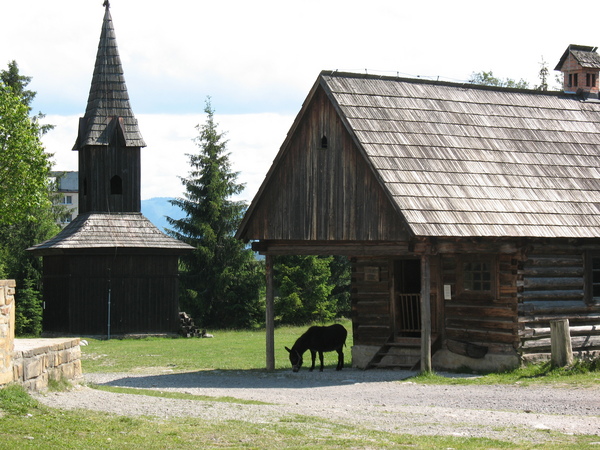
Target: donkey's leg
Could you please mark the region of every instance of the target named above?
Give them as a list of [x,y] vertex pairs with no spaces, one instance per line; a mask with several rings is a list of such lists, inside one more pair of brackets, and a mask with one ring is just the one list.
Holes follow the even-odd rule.
[[323,372],[324,367],[324,363],[323,352],[321,351],[319,351],[320,365],[320,372]]
[[315,364],[316,355],[316,351],[315,351],[311,349],[311,356],[312,364],[310,369],[308,370],[312,372],[314,370]]
[[337,350],[338,356],[338,363],[336,369],[338,371],[342,370],[344,363],[344,356],[342,348]]

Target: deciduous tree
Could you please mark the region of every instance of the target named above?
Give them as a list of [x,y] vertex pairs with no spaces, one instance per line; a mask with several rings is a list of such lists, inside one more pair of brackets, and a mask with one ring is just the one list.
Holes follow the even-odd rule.
[[41,262],[26,252],[25,249],[50,237],[58,231],[52,207],[49,174],[51,166],[50,157],[45,151],[40,138],[43,131],[37,120],[40,116],[30,117],[30,103],[36,94],[26,89],[31,77],[20,76],[14,60],[9,66],[9,71],[0,71],[0,276],[17,280],[16,303],[16,334],[40,334],[42,317],[40,289],[41,273]]
[[492,71],[486,72],[487,71],[483,71],[476,73],[472,73],[471,77],[469,82],[475,84],[491,86],[504,87],[524,89],[528,89],[529,85],[527,81],[521,79],[518,81],[509,78],[503,79],[498,78],[494,76]]

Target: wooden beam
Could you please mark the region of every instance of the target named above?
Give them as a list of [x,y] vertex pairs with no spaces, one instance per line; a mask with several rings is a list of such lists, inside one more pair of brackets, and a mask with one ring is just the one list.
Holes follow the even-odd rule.
[[273,371],[275,368],[274,343],[274,300],[273,277],[273,267],[272,256],[268,255],[266,257],[266,371]]
[[431,283],[430,268],[430,256],[427,254],[421,256],[421,372],[432,372],[431,346],[431,313],[430,290]]
[[567,319],[550,320],[551,336],[551,363],[552,367],[564,367],[572,364],[573,359],[572,347],[569,326],[569,320]]

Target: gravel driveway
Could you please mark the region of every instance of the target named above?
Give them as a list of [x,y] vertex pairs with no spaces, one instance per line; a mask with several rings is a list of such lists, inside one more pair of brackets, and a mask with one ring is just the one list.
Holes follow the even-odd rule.
[[549,387],[424,385],[402,380],[411,376],[414,372],[398,371],[345,369],[340,372],[282,372],[206,371],[183,373],[139,374],[85,374],[85,382],[114,386],[184,392],[197,395],[226,396],[270,403],[266,405],[255,405],[170,399],[103,392],[84,385],[70,391],[36,395],[41,402],[52,407],[70,409],[83,408],[125,415],[144,415],[162,418],[193,416],[209,420],[244,420],[255,423],[278,420],[296,414],[319,417],[326,420],[399,433],[499,438],[517,441],[525,439],[535,441],[550,430],[567,434],[591,434],[600,436],[600,387],[578,389]]

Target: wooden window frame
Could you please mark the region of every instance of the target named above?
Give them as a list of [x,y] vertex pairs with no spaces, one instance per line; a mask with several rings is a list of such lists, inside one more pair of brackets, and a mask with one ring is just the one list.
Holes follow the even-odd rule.
[[[600,272],[600,268],[598,269],[594,269],[594,259],[600,260],[600,252],[587,252],[585,258],[585,265],[584,263],[585,273],[584,279],[585,287],[585,302],[589,304],[596,305],[600,305],[600,295],[594,297],[594,272]],[[598,281],[597,285],[600,285]]]
[[[457,296],[464,298],[474,298],[488,300],[496,300],[498,296],[498,259],[496,254],[484,254],[482,255],[460,255],[457,260],[456,277],[456,282]],[[490,290],[470,290],[465,288],[465,275],[464,266],[468,263],[480,263],[482,262],[486,262],[490,264]]]

